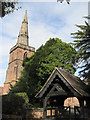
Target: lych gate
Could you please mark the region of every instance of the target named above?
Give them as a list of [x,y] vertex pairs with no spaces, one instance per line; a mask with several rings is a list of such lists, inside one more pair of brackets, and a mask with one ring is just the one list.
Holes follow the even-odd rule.
[[[64,118],[68,116],[70,119],[72,116],[73,113],[74,117],[78,117],[77,116],[84,118],[85,116],[85,112],[84,101],[86,101],[86,107],[88,107],[88,103],[90,99],[90,96],[88,92],[87,91],[87,86],[79,79],[73,75],[67,72],[66,72],[63,70],[56,68],[55,69],[50,76],[40,91],[37,93],[36,98],[38,98],[43,100],[43,118],[54,117],[60,118],[64,117]],[[76,97],[78,99],[80,106],[74,106],[73,111],[70,106],[64,106],[64,101],[68,98],[70,97]]]

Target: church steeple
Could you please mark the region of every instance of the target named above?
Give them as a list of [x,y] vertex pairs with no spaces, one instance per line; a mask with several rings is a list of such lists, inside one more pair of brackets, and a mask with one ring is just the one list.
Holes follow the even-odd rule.
[[28,40],[28,26],[27,15],[27,11],[25,11],[25,14],[22,24],[19,34],[17,43],[10,49],[10,54],[8,68],[6,74],[6,80],[4,84],[3,94],[7,94],[11,88],[11,84],[12,86],[16,84],[16,83],[20,77],[21,75],[21,71],[23,68],[22,63],[23,65],[23,59],[27,57],[31,57],[34,53],[35,52],[35,48],[30,46],[29,47]]
[[25,12],[25,15],[22,23],[21,30],[20,30],[17,43],[26,45],[30,44],[28,42],[28,27],[27,14],[27,9]]

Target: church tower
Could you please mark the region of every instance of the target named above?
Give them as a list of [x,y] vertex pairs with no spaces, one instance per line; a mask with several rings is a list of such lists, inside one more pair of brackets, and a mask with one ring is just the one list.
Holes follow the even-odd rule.
[[7,94],[9,92],[10,86],[11,85],[15,85],[15,84],[20,76],[21,74],[21,70],[23,69],[22,65],[23,61],[24,58],[29,57],[35,52],[35,48],[30,46],[29,45],[28,29],[27,13],[27,11],[25,11],[25,14],[22,24],[18,37],[18,39],[16,45],[11,48],[10,51],[9,61],[8,68],[6,74],[6,80],[4,84],[4,87],[3,94]]

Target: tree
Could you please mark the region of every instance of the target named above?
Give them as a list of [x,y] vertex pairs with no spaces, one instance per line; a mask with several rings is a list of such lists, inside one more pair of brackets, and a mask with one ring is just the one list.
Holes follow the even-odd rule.
[[[86,78],[90,79],[90,26],[85,20],[85,25],[75,25],[81,30],[79,30],[76,32],[71,34],[75,40],[74,41],[74,45],[78,52],[77,53],[76,62],[78,62],[77,67],[82,69],[80,71],[79,73],[80,77]],[[86,18],[90,19],[89,17]]]
[[26,104],[27,105],[29,101],[29,99],[26,93],[12,93],[14,94],[10,93],[7,95],[2,96],[2,102],[3,100],[2,107],[2,113],[8,115],[6,114],[18,115],[22,115],[23,109],[23,105]]
[[46,44],[41,46],[35,53],[31,58],[27,59],[24,60],[23,64],[24,68],[21,74],[21,76],[19,80],[15,86],[12,90],[14,92],[26,92],[28,95],[30,99],[30,103],[33,104],[34,104],[34,97],[38,91],[39,91],[46,81],[51,73],[55,68],[57,66],[59,68],[61,67],[71,73],[74,73],[75,71],[74,65],[75,61],[74,62],[76,53],[75,49],[71,46],[71,45],[61,41],[60,39],[56,38],[50,38],[46,43]]
[[[58,3],[60,1],[61,4],[64,0],[57,0]],[[70,4],[70,0],[66,0],[67,3]]]
[[20,7],[16,8],[16,4],[19,2],[15,2],[15,0],[12,2],[9,1],[11,0],[0,0],[0,7],[1,11],[0,9],[1,13],[0,11],[0,17],[4,17],[4,16],[13,12],[16,10],[19,10],[17,9],[22,8]]

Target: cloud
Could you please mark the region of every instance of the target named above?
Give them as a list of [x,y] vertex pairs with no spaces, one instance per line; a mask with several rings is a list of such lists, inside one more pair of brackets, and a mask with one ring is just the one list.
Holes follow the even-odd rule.
[[56,37],[56,35],[55,35],[49,31],[48,32],[46,28],[45,30],[45,26],[41,25],[36,25],[38,26],[31,26],[30,33],[32,33],[30,36],[30,45],[35,46],[37,46],[34,48],[38,49],[41,45],[46,43],[47,39],[48,41],[50,37]]
[[5,82],[1,79],[5,79],[6,73],[6,69],[0,69],[0,86],[3,86],[3,82]]
[[[18,10],[20,11],[17,11],[14,13],[8,15],[7,17],[7,15],[3,18],[2,22],[3,20],[2,25],[2,34],[5,34],[5,36],[12,37],[17,37],[18,34],[21,26],[22,22],[21,22],[23,18],[22,10]],[[13,17],[12,18],[12,16],[13,16]]]
[[[52,4],[47,5],[40,4],[40,6],[43,5],[37,9],[36,8],[36,13],[34,9],[33,14],[34,14],[33,17],[31,19],[30,30],[29,30],[31,34],[31,44],[32,42],[32,41],[37,40],[37,42],[34,42],[35,49],[36,47],[37,49],[40,45],[40,43],[46,43],[43,41],[45,41],[44,39],[48,40],[47,39],[47,38],[52,37],[59,37],[64,41],[68,42],[72,42],[74,40],[72,39],[71,38],[70,32],[74,32],[78,29],[75,26],[75,24],[84,24],[84,19],[82,19],[82,17],[87,15],[87,11],[88,11],[87,9],[83,10],[83,7],[87,8],[87,3],[83,4],[82,3],[78,5],[78,4],[74,3],[76,4],[72,4],[72,6],[68,7],[67,6],[63,6],[63,7]],[[44,8],[42,10],[42,12],[40,12],[42,7]],[[39,13],[43,13],[43,15],[41,14],[41,17]],[[48,8],[50,8],[50,9],[48,12]],[[77,10],[76,8],[77,6]],[[66,11],[65,9],[66,7]],[[36,17],[36,21],[35,19]],[[51,9],[52,8],[54,9]],[[43,12],[44,11],[46,12]]]
[[30,46],[32,46],[36,48],[37,49],[43,44],[51,37],[58,37],[62,39],[63,41],[68,42],[72,42],[73,40],[71,37],[70,33],[73,32],[74,32],[78,29],[75,26],[75,24],[82,24],[84,23],[84,19],[81,18],[89,13],[87,13],[88,10],[87,3],[79,3],[81,4],[75,3],[70,4],[72,5],[67,5],[65,2],[62,4],[50,2],[49,3],[29,2],[28,5],[26,1],[25,3],[20,3],[18,4],[23,7],[18,11],[14,12],[14,13],[4,17],[2,20],[0,18],[0,24],[2,25],[2,29],[0,29],[0,40],[2,37],[2,41],[0,41],[0,63],[2,63],[2,69],[0,69],[0,73],[2,73],[2,75],[0,77],[0,81],[2,81],[2,84],[5,80],[5,75],[8,64],[9,58],[9,52],[10,48],[14,46],[17,41],[18,36],[21,26],[24,15],[25,10],[27,9],[28,11],[28,17],[29,25],[28,23],[29,29],[29,38]]

